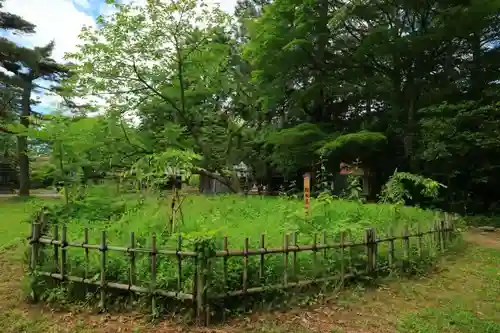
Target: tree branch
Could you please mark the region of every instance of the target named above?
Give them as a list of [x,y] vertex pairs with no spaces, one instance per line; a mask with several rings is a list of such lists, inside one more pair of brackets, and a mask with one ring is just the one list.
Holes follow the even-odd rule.
[[207,170],[199,167],[194,169],[192,173],[201,175],[206,176],[212,179],[214,179],[227,186],[233,193],[237,193],[238,191],[239,190],[235,189],[233,185],[229,179],[223,176],[213,172]]
[[177,112],[181,113],[181,111],[174,101],[166,96],[160,92],[155,88],[152,86],[140,75],[136,65],[135,60],[133,62],[133,68],[136,75],[140,82],[143,84],[156,95],[173,107]]

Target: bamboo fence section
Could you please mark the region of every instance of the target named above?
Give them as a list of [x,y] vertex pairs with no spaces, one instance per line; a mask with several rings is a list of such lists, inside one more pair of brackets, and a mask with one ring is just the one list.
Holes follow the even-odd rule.
[[[42,224],[37,221],[32,223],[30,246],[31,246],[30,270],[33,277],[37,275],[49,277],[61,281],[67,281],[96,286],[100,292],[99,307],[106,311],[107,292],[115,289],[148,296],[151,300],[152,314],[158,315],[157,296],[191,302],[196,322],[201,325],[208,325],[210,321],[211,307],[214,301],[229,297],[241,296],[323,283],[338,280],[342,282],[354,276],[352,248],[363,248],[366,255],[366,268],[363,274],[372,275],[377,271],[377,261],[379,244],[388,243],[387,262],[390,270],[396,265],[396,241],[401,241],[403,254],[401,262],[403,268],[408,267],[411,255],[410,238],[417,238],[417,254],[420,258],[424,250],[423,236],[430,235],[432,242],[431,247],[437,248],[439,253],[443,252],[453,240],[455,230],[453,221],[445,214],[445,219],[435,223],[431,229],[410,234],[406,224],[400,236],[396,236],[392,227],[387,230],[386,236],[377,238],[375,229],[366,229],[363,242],[353,242],[351,232],[341,232],[339,243],[328,243],[326,233],[322,232],[320,244],[316,233],[313,237],[313,245],[298,245],[298,233],[284,234],[282,247],[266,247],[265,235],[261,233],[259,248],[255,249],[249,248],[249,239],[245,237],[242,249],[229,249],[227,236],[222,239],[222,249],[210,252],[198,244],[193,251],[184,250],[182,237],[178,236],[176,249],[158,249],[156,235],[151,235],[151,248],[138,248],[134,233],[130,232],[130,243],[128,247],[113,246],[107,243],[106,231],[102,231],[100,244],[89,244],[89,230],[85,228],[82,242],[70,242],[67,238],[67,227],[54,225],[51,238],[42,234]],[[340,269],[336,276],[319,276],[306,280],[298,280],[297,254],[301,252],[311,252],[313,267],[316,272],[319,268],[319,258],[328,258],[328,250],[339,250]],[[110,251],[121,252],[129,256],[128,285],[107,280],[106,271],[107,256]],[[177,260],[177,278],[175,290],[165,290],[156,288],[157,262],[159,256],[169,256]],[[283,255],[283,269],[281,283],[271,284],[264,284],[266,256],[277,254]],[[80,248],[84,250],[85,272],[83,277],[68,275],[68,248]],[[242,288],[238,290],[228,290],[228,259],[233,257],[242,257]],[[149,287],[137,286],[136,270],[136,254],[149,254],[151,265]],[[223,281],[224,291],[217,293],[211,291],[210,273],[215,260],[222,260]],[[53,254],[54,272],[40,271],[39,253],[43,245],[51,246]],[[182,291],[183,279],[183,264],[184,260],[192,260],[194,265],[193,288],[189,293]],[[89,278],[89,251],[100,251],[100,276],[99,280]],[[257,275],[260,287],[249,287],[249,257],[258,257]],[[32,298],[38,300],[34,278],[32,278]]]

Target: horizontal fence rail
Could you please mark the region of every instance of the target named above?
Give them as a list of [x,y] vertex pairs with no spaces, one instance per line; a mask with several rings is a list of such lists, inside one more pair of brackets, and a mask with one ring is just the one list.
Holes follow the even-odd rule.
[[[216,302],[229,297],[244,297],[248,295],[320,284],[332,281],[345,281],[360,275],[371,276],[380,269],[380,256],[378,252],[381,244],[387,244],[387,254],[383,264],[391,268],[399,264],[404,268],[409,266],[412,250],[416,250],[416,255],[422,257],[424,251],[444,252],[453,239],[455,231],[454,222],[446,214],[444,220],[437,221],[428,231],[421,231],[419,226],[415,233],[410,234],[408,226],[404,227],[401,235],[395,236],[392,227],[385,232],[383,237],[378,237],[375,229],[366,229],[363,242],[354,241],[349,232],[341,232],[338,236],[339,241],[331,243],[327,242],[326,232],[322,232],[320,243],[317,234],[313,234],[313,244],[298,244],[298,236],[296,232],[284,235],[282,247],[266,247],[264,233],[260,237],[259,248],[249,248],[249,238],[245,238],[241,249],[230,249],[228,245],[229,241],[227,236],[222,239],[222,249],[211,250],[201,244],[196,244],[193,251],[183,250],[183,238],[178,235],[176,249],[158,249],[156,235],[151,235],[150,248],[138,247],[134,232],[130,233],[129,247],[112,246],[108,244],[106,231],[101,231],[100,244],[89,244],[89,230],[85,228],[82,242],[67,241],[67,226],[63,225],[59,233],[59,225],[52,225],[52,236],[42,235],[42,226],[47,227],[46,216],[42,216],[43,221],[33,221],[30,245],[30,269],[32,276],[45,276],[61,282],[66,281],[97,287],[99,294],[99,305],[102,310],[106,310],[107,294],[112,290],[120,290],[150,296],[153,316],[158,314],[157,297],[161,297],[190,302],[196,322],[203,325],[209,325],[211,314],[211,308]],[[121,252],[128,256],[128,284],[109,280],[106,273],[109,252]],[[175,289],[166,290],[157,287],[158,265],[159,257],[171,257],[176,273]],[[309,252],[313,270],[318,271],[331,269],[332,261],[328,250],[339,250],[333,262],[338,266],[335,274],[328,273],[318,276],[315,271],[313,276],[306,279],[300,279],[300,266],[297,259],[299,254]],[[84,249],[84,276],[73,276],[68,273],[68,251],[71,248]],[[148,254],[150,265],[148,286],[140,286],[137,281],[136,262],[138,254]],[[266,260],[274,255],[282,255],[279,280],[272,283],[266,282]],[[241,279],[241,288],[230,287],[229,260],[237,257],[241,266],[236,273]],[[91,278],[89,270],[89,251],[99,251],[99,275]],[[40,258],[41,251],[52,253],[51,259],[53,271],[44,271]],[[354,249],[360,249],[363,259],[361,271],[356,270]],[[217,264],[222,272],[218,287],[215,287],[212,275],[217,271]],[[396,242],[401,243],[402,259],[398,262],[395,254],[397,249]],[[190,260],[194,269],[184,275],[185,260]],[[39,299],[36,284],[32,278],[32,295],[34,300]],[[188,278],[192,280],[192,287],[188,293],[183,288],[183,284]],[[430,245],[424,243],[424,238],[430,236]],[[411,246],[410,239],[417,239],[415,246]],[[254,266],[250,267],[250,258],[256,258],[252,261]],[[257,279],[252,280],[251,274],[255,274]]]

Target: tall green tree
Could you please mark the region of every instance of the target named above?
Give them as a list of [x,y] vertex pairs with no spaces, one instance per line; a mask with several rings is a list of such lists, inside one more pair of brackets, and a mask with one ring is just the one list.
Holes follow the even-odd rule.
[[[23,60],[15,74],[19,84],[22,88],[20,117],[19,124],[26,129],[30,126],[30,117],[33,115],[31,94],[38,89],[47,90],[52,90],[69,72],[66,66],[58,63],[50,57],[56,44],[52,42],[42,47],[35,47],[33,51]],[[17,147],[20,173],[19,176],[19,196],[28,196],[30,188],[30,169],[28,149],[28,138],[24,135],[18,135],[17,142]],[[50,89],[36,83],[41,80],[52,83]]]
[[[4,122],[12,116],[11,111],[16,108],[15,105],[19,92],[13,84],[13,80],[8,72],[12,70],[16,71],[18,67],[16,64],[25,57],[25,55],[30,51],[17,45],[4,36],[0,36],[0,66],[4,69],[0,71],[0,103],[0,118]],[[34,33],[35,26],[17,15],[1,11],[4,0],[0,1],[0,30],[9,33],[15,32],[20,33]],[[3,126],[3,132],[8,130]]]
[[[498,24],[499,0],[487,0],[468,2],[431,1],[424,4],[405,1],[371,1],[339,2],[292,0],[276,0],[267,6],[261,16],[250,21],[244,56],[251,66],[254,85],[258,87],[260,100],[270,122],[281,123],[281,127],[295,127],[306,122],[316,124],[334,140],[336,134],[346,134],[363,130],[382,132],[387,138],[392,157],[379,162],[391,173],[396,167],[417,173],[425,170],[419,151],[423,127],[420,121],[426,117],[419,109],[444,101],[460,101],[466,99],[491,99],[497,97],[498,64],[494,55],[498,53]],[[362,135],[353,138],[367,138]]]
[[[0,84],[2,88],[2,110],[0,114],[4,123],[8,123],[17,120],[22,127],[28,128],[30,124],[30,118],[33,114],[32,109],[33,102],[30,95],[38,89],[53,89],[42,86],[37,83],[42,80],[57,84],[68,72],[66,67],[54,61],[51,57],[54,46],[53,41],[45,46],[32,49],[21,47],[4,37],[0,37],[0,62],[5,70],[0,73]],[[30,172],[28,150],[28,141],[25,135],[17,135],[17,156],[19,167],[19,195],[24,196],[29,195],[30,183],[29,178]],[[25,33],[34,33],[35,26],[16,15],[0,11],[0,29]],[[0,128],[4,134],[14,134],[3,124]]]
[[[191,148],[204,157],[196,171],[211,177],[216,178],[233,188],[231,181],[232,175],[231,166],[239,162],[238,146],[241,142],[245,120],[242,113],[233,112],[232,106],[240,99],[239,88],[236,81],[236,68],[233,62],[233,47],[229,32],[230,17],[218,8],[210,8],[203,1],[189,0],[173,1],[149,1],[146,6],[117,5],[118,11],[111,17],[101,20],[101,27],[95,30],[85,29],[81,35],[85,42],[77,53],[71,55],[77,64],[74,84],[88,93],[106,96],[111,111],[120,113],[135,112],[141,120],[142,129],[161,135],[169,122],[180,125],[187,136],[191,138]],[[156,151],[166,148],[158,144]]]
[[[3,70],[0,70],[0,133],[1,159],[6,163],[12,166],[17,165],[17,160],[15,151],[15,139],[7,128],[8,124],[16,120],[17,116],[17,111],[20,107],[20,100],[22,89],[16,80],[12,76],[12,71],[16,71],[19,61],[22,61],[30,51],[17,45],[4,36],[0,36],[0,66]],[[0,0],[0,31],[8,33],[34,33],[35,26],[17,15],[2,11],[3,4],[4,0]]]

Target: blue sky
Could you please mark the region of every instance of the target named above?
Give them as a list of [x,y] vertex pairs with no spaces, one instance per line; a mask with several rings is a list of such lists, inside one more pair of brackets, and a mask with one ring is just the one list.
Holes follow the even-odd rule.
[[[55,48],[53,56],[57,61],[64,61],[64,53],[75,51],[78,43],[78,36],[83,26],[96,26],[95,19],[100,15],[106,15],[112,13],[113,7],[106,4],[106,0],[6,0],[2,10],[11,13],[17,14],[36,25],[36,33],[28,36],[22,36],[8,35],[10,39],[23,46],[30,47],[45,45],[53,39],[55,42]],[[37,96],[41,101],[41,104],[35,107],[35,111],[47,113],[54,109],[59,101],[59,97],[44,94]],[[232,13],[237,0],[214,0],[214,2],[219,2],[222,9]],[[145,3],[147,0],[119,0],[123,2]],[[0,32],[1,35],[6,35],[4,32]]]
[[103,0],[72,0],[73,4],[77,10],[85,13],[90,16],[94,17],[94,18],[100,15],[101,11],[101,7],[106,2]]
[[[30,35],[19,35],[7,34],[1,31],[0,33],[17,43],[26,47],[31,47],[44,45],[54,39],[56,45],[55,50],[53,55],[56,60],[63,61],[64,53],[74,51],[78,41],[78,35],[81,29],[85,25],[94,25],[96,17],[102,13],[109,11],[112,7],[106,5],[104,0],[6,0],[3,10],[17,14],[36,25],[36,34]],[[42,102],[33,109],[39,112],[47,113],[52,111],[60,101],[58,97],[43,93],[41,94],[34,94],[33,97],[38,99]],[[41,81],[37,83],[43,86],[47,86],[46,82]]]

